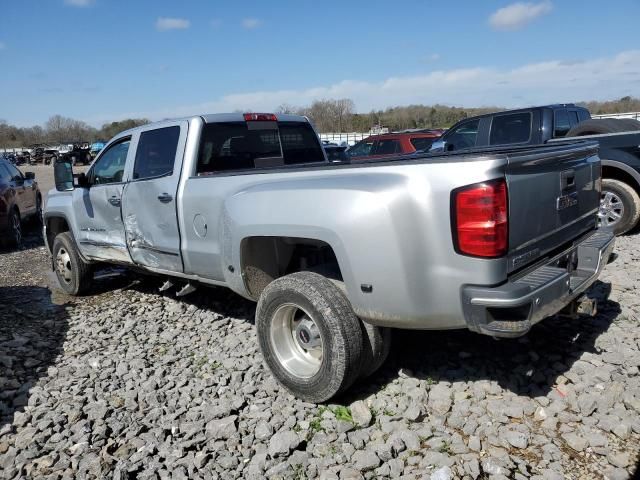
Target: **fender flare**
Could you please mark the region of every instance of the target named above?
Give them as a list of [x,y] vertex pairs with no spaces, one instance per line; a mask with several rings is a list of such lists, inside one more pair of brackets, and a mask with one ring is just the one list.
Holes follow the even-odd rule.
[[631,176],[636,182],[638,187],[640,187],[640,172],[639,172],[630,166],[626,164],[619,161],[615,160],[602,159],[601,162],[602,166],[612,167],[623,171]]

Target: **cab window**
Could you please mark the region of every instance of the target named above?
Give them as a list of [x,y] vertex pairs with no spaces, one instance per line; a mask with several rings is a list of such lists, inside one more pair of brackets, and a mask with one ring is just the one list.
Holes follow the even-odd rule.
[[89,178],[89,183],[93,185],[99,185],[117,183],[122,182],[126,163],[126,160],[130,144],[130,137],[109,147],[100,157],[93,166]]
[[385,139],[377,141],[372,151],[372,155],[388,155],[401,152],[400,144],[397,140]]
[[505,145],[529,142],[531,133],[532,116],[530,112],[517,113],[500,115],[495,116],[492,121],[490,136],[490,145]]
[[180,126],[172,126],[146,131],[141,133],[136,153],[133,175],[133,179],[141,180],[139,179],[153,178],[172,174],[174,165],[180,132]]
[[476,119],[464,123],[455,128],[448,134],[444,140],[446,141],[446,150],[449,151],[457,150],[474,147],[476,144],[478,133],[480,119]]
[[568,113],[566,109],[560,109],[555,111],[554,118],[554,137],[563,137],[567,134],[571,127]]
[[373,146],[373,141],[369,140],[362,140],[356,144],[347,151],[347,154],[351,157],[365,156],[370,155],[371,150]]

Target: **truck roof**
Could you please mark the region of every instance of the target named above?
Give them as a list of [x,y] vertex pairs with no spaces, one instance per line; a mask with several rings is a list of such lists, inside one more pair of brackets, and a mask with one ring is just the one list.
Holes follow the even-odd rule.
[[[169,122],[184,121],[188,121],[199,117],[203,119],[205,123],[237,122],[241,122],[245,121],[244,117],[245,113],[234,112],[232,113],[221,113],[194,115],[190,116],[173,118],[169,118],[125,130],[117,134],[114,138],[130,134],[142,129],[146,129],[152,126],[160,126]],[[310,122],[306,116],[279,113],[275,115],[278,121],[297,122]]]

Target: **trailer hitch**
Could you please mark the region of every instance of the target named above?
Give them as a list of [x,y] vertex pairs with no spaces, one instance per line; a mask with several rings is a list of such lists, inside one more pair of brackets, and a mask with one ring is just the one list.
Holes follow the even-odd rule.
[[588,316],[593,317],[597,315],[597,300],[589,297],[585,293],[579,297],[575,299],[560,311],[558,315],[572,319],[576,319],[582,316]]

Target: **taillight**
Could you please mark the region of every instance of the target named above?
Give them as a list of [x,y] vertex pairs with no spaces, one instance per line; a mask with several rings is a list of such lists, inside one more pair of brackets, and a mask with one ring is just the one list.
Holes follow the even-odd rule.
[[507,252],[508,246],[508,212],[507,185],[504,179],[474,184],[454,191],[452,195],[454,244],[457,251],[462,254],[479,257],[492,258],[503,256]]
[[246,113],[243,115],[245,121],[277,121],[277,118],[275,114],[269,113]]

